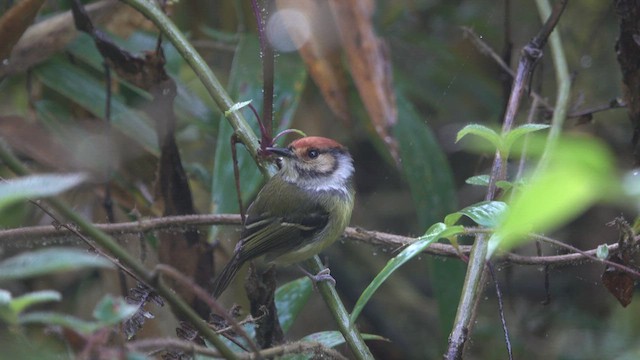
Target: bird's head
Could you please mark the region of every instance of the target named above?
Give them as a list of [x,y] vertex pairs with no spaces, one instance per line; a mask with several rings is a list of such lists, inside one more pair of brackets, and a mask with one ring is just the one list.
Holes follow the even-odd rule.
[[347,149],[339,143],[331,139],[311,136],[298,139],[294,141],[286,148],[268,147],[268,151],[280,157],[279,162],[280,172],[284,180],[297,185],[305,189],[315,191],[334,191],[347,192],[353,177],[354,170],[352,158]]

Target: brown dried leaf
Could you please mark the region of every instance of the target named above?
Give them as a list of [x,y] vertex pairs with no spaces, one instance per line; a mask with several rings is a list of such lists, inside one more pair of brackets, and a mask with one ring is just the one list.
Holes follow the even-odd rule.
[[0,116],[0,136],[7,141],[8,145],[18,153],[34,160],[38,163],[50,168],[63,171],[71,169],[69,161],[70,154],[66,148],[61,145],[61,143],[53,139],[50,135],[40,124],[32,123],[21,117],[17,116]]
[[290,37],[296,45],[301,56],[305,63],[312,78],[320,90],[325,100],[335,115],[347,124],[349,123],[350,115],[348,104],[347,88],[348,84],[341,58],[340,40],[327,2],[320,0],[277,0],[276,4],[279,10],[294,11],[287,16],[282,17]]
[[[635,280],[633,276],[628,273],[608,265],[602,275],[602,280],[603,284],[609,291],[620,303],[624,307],[628,306],[631,302],[635,285]],[[622,264],[623,260],[618,256],[614,256],[609,260],[617,263]]]
[[386,143],[393,158],[398,162],[398,153],[397,144],[390,131],[397,121],[397,110],[395,94],[392,85],[391,65],[386,44],[375,35],[371,19],[375,4],[370,0],[331,0],[330,4],[340,35],[343,47],[346,52],[352,76],[357,87],[361,98],[370,117],[373,127],[380,138]]
[[[77,36],[77,32],[74,27],[70,10],[69,11],[49,18],[28,28],[12,50],[8,62],[0,62],[0,77],[23,72],[27,69],[47,59],[53,54],[62,50]],[[119,13],[127,7],[115,0],[103,0],[87,6],[87,11],[95,23],[103,25],[107,23],[112,19],[114,14]],[[1,35],[0,39],[5,39]]]
[[6,59],[10,54],[13,48],[25,31],[33,21],[44,1],[45,0],[23,0],[18,2],[3,15],[0,19],[0,43],[0,60]]

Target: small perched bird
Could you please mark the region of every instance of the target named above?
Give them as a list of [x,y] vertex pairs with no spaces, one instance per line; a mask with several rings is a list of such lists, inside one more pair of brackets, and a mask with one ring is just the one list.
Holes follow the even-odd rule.
[[305,137],[294,141],[286,148],[271,147],[266,150],[278,156],[279,171],[266,183],[248,209],[241,238],[235,248],[233,256],[218,277],[214,284],[213,296],[217,298],[227,287],[239,269],[245,262],[264,255],[270,262],[287,265],[304,260],[316,254],[339,238],[349,223],[354,203],[354,191],[353,180],[354,170],[352,158],[346,148],[334,140],[322,137]]

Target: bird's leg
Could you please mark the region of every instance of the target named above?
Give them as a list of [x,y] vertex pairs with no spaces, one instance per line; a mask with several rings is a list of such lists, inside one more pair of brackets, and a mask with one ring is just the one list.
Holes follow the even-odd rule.
[[325,268],[316,274],[315,275],[309,272],[300,265],[298,263],[298,267],[305,275],[311,279],[314,288],[317,292],[317,283],[323,281],[329,282],[333,286],[337,285],[335,279],[331,276],[329,268]]

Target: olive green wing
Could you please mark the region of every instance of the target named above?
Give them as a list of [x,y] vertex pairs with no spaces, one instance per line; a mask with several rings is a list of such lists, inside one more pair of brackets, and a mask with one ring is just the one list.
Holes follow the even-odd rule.
[[267,212],[249,217],[242,235],[242,248],[240,256],[243,262],[265,254],[273,258],[293,250],[303,245],[315,235],[324,229],[329,220],[329,214],[325,209],[319,206],[298,206],[293,213],[284,216],[280,216]]

